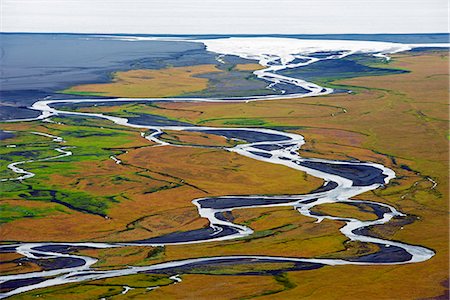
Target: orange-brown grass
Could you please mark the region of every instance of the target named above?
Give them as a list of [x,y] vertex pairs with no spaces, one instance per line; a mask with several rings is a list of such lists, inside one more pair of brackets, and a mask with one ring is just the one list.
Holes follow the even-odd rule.
[[[307,257],[328,255],[347,249],[343,244],[345,238],[341,235],[336,233],[343,223],[334,221],[324,221],[319,224],[308,218],[301,215],[290,207],[282,207],[280,208],[262,208],[235,210],[233,214],[236,218],[234,222],[240,224],[245,224],[253,229],[256,233],[246,238],[229,241],[186,245],[166,246],[163,253],[148,258],[150,253],[155,249],[150,247],[141,247],[102,249],[82,250],[81,253],[100,258],[100,262],[94,266],[98,267],[122,267],[126,265],[147,265],[165,261],[216,255],[267,255],[278,256],[282,252],[284,256],[295,257]],[[184,216],[169,215],[165,214],[158,215],[158,219],[153,219],[151,225],[159,228],[146,232],[149,237],[154,232],[172,232],[177,229],[172,226],[169,230],[159,229],[165,224],[160,225],[154,222],[162,221],[166,222],[172,218],[184,218]],[[178,227],[178,230],[189,230],[190,226]],[[126,236],[124,232],[118,240],[123,241]],[[203,224],[197,224],[199,229]],[[141,221],[138,225],[143,226]],[[348,255],[354,252],[347,252]]]
[[[126,103],[126,102],[119,106],[95,106],[83,107],[77,108],[77,111],[84,112],[103,113],[107,114],[116,113],[116,114],[124,111],[128,112],[126,114],[134,113],[138,114],[143,113],[154,114],[158,115],[158,111],[166,109],[162,105],[162,103],[149,102],[147,103]],[[179,119],[186,121],[197,118],[203,112],[189,109],[177,108],[175,110],[179,111]]]
[[[447,58],[441,52],[416,55],[397,55],[390,65],[411,70],[408,74],[370,77],[345,80],[339,83],[363,87],[353,94],[340,94],[321,97],[247,103],[220,104],[214,103],[170,103],[158,104],[165,109],[150,106],[149,111],[174,118],[183,118],[183,112],[190,111],[189,120],[210,125],[222,124],[226,119],[244,118],[264,120],[267,124],[303,126],[298,132],[304,134],[307,144],[314,139],[314,144],[305,147],[301,154],[305,156],[344,159],[354,158],[382,163],[395,171],[398,177],[384,188],[356,197],[390,204],[412,217],[396,220],[373,231],[380,236],[413,244],[422,245],[435,250],[437,255],[423,263],[386,266],[333,266],[305,272],[289,272],[289,278],[296,285],[293,289],[260,298],[265,299],[359,299],[418,299],[443,295],[445,287],[440,284],[448,279],[448,123],[441,120],[448,120],[448,71]],[[191,207],[190,201],[195,198],[214,195],[266,193],[274,194],[303,192],[320,183],[297,172],[282,167],[254,161],[218,150],[156,147],[151,149],[139,149],[120,156],[124,162],[134,166],[182,178],[188,185],[147,195],[138,195],[113,207],[109,212],[113,220],[97,220],[96,228],[103,227],[103,237],[114,236],[122,226],[138,215],[156,215]],[[166,246],[163,260],[234,254],[260,254],[304,256],[341,254],[346,251],[353,255],[355,251],[346,250],[345,239],[338,230],[343,223],[327,221],[318,224],[289,208],[234,210],[235,222],[246,223],[256,231],[254,236],[241,240],[180,246]],[[193,295],[198,298],[219,294],[223,289],[217,286],[216,276],[185,275],[183,283],[155,290],[160,297],[175,298],[179,295]],[[144,222],[141,229],[138,222],[128,232],[136,232],[139,237],[156,234],[153,221]],[[257,277],[248,288],[254,294],[268,277]],[[247,289],[245,282],[226,289],[236,294]],[[88,226],[70,221],[68,227],[75,226],[87,231]],[[102,224],[113,221],[117,222],[108,232]],[[240,281],[250,277],[235,277]],[[428,177],[437,182],[436,188]],[[198,282],[187,278],[201,278]],[[163,225],[164,231],[172,225]],[[199,228],[199,223],[190,228]],[[227,283],[232,281],[227,275]]]
[[113,83],[89,84],[76,86],[64,91],[66,93],[75,93],[100,94],[105,96],[122,97],[162,97],[175,96],[186,93],[200,91],[207,88],[208,79],[196,77],[198,75],[221,71],[213,65],[195,65],[197,66],[178,67],[174,67],[158,70],[133,70],[122,72],[117,72],[113,74]]
[[149,168],[156,171],[167,173],[184,179],[191,184],[205,191],[210,195],[238,194],[244,195],[249,194],[297,194],[309,191],[321,185],[321,180],[283,166],[261,162],[233,153],[222,150],[212,149],[202,149],[186,147],[175,147],[165,146],[152,148],[150,151],[146,149],[139,149],[120,156],[125,162],[143,168]]
[[37,264],[30,262],[20,261],[22,262],[16,261],[24,256],[17,253],[0,253],[0,274],[4,275],[11,274],[18,274],[32,272],[36,271],[40,271],[42,269]]
[[238,217],[234,222],[239,223],[244,223],[244,220],[249,220],[248,225],[255,231],[253,235],[237,240],[199,244],[172,246],[166,246],[165,255],[164,260],[175,260],[179,259],[209,256],[232,255],[266,255],[277,256],[281,255],[289,257],[306,257],[317,256],[344,250],[343,242],[345,241],[345,237],[337,233],[343,222],[328,221],[324,221],[320,224],[316,223],[310,218],[304,217],[291,208],[284,208],[235,210],[232,214]]
[[[335,268],[326,268],[309,272],[307,277],[308,283],[300,285],[295,289],[272,299],[289,299],[301,295],[311,299],[319,297],[326,299],[344,298],[411,299],[443,295],[445,287],[439,283],[448,280],[448,147],[446,139],[447,125],[437,119],[448,119],[447,101],[448,93],[448,75],[447,63],[438,53],[419,56],[400,56],[394,61],[394,66],[406,67],[414,72],[408,74],[354,79],[345,82],[349,84],[389,89],[386,93],[380,92],[381,98],[368,98],[364,103],[366,108],[351,100],[361,95],[345,96],[348,100],[347,108],[349,112],[365,112],[353,120],[344,115],[339,116],[343,119],[335,124],[341,127],[348,123],[347,128],[358,131],[362,129],[370,135],[362,145],[366,148],[389,154],[397,159],[397,165],[392,163],[386,164],[395,170],[398,176],[408,176],[395,181],[400,184],[391,186],[384,190],[378,190],[373,195],[367,194],[360,197],[393,204],[405,213],[417,215],[420,219],[402,229],[399,225],[394,231],[389,227],[378,233],[393,239],[427,246],[437,251],[437,255],[425,263],[396,266],[364,267],[360,268],[348,266]],[[422,174],[416,175],[411,172],[406,172],[399,167],[402,162]],[[339,286],[346,285],[345,289],[329,289],[323,282],[331,282]],[[432,190],[432,184],[424,176],[431,176],[439,185]],[[295,282],[304,282],[305,274],[297,273]],[[333,135],[328,135],[329,142],[342,142]],[[375,102],[379,107],[371,109],[369,101]],[[427,107],[427,115],[420,113],[421,107]],[[381,286],[390,293],[379,292]],[[359,272],[357,277],[350,275],[355,272]],[[348,151],[349,156],[355,151]],[[316,284],[320,279],[321,285]]]
[[[67,174],[55,174],[51,176],[52,188],[59,189],[67,187],[99,196],[118,195],[119,203],[114,203],[108,211],[108,219],[93,215],[72,211],[68,214],[64,213],[55,213],[41,219],[22,219],[1,226],[2,237],[7,240],[35,241],[44,240],[61,241],[95,239],[105,241],[117,241],[141,239],[175,231],[200,228],[207,225],[206,219],[199,218],[196,207],[190,202],[196,198],[215,195],[240,194],[290,194],[305,193],[321,185],[321,180],[303,174],[283,166],[266,164],[222,150],[216,150],[166,146],[132,149],[118,157],[123,163],[118,165],[111,159],[94,162],[82,162],[74,163],[74,170]],[[44,202],[36,202],[36,205],[49,205]],[[114,180],[115,176],[120,176],[120,180]],[[36,231],[32,228],[44,228]]]
[[[1,129],[6,131],[31,132],[41,132],[51,134],[52,132],[46,123],[45,125],[41,122],[34,121],[30,122],[21,122],[1,123]],[[23,142],[24,137],[16,135],[1,142],[4,143],[13,144],[17,142]],[[52,140],[46,137],[41,137],[41,140],[49,142]],[[52,126],[53,124],[49,125]]]
[[360,257],[366,255],[372,254],[377,252],[381,249],[377,244],[354,241],[348,240],[344,242],[345,249],[331,253],[326,254],[317,256],[319,258],[325,258],[346,259]]
[[[151,170],[152,174],[165,174],[173,182],[184,185],[183,187],[161,191],[149,194],[135,193],[130,199],[119,204],[110,209],[109,215],[115,220],[127,219],[128,223],[138,219],[138,222],[129,226],[132,230],[116,232],[113,236],[105,236],[104,239],[125,240],[132,240],[138,237],[150,237],[179,230],[186,230],[200,228],[207,225],[205,219],[199,218],[197,208],[190,202],[196,198],[216,195],[239,194],[276,194],[287,193],[294,194],[307,192],[320,185],[322,181],[281,166],[269,165],[222,150],[216,150],[165,146],[163,147],[143,148],[134,150],[120,156],[125,165],[146,170]],[[283,181],[283,185],[279,186],[279,180]],[[130,220],[130,215],[135,217]]]
[[162,115],[167,117],[205,126],[227,126],[232,125],[239,128],[239,121],[264,119],[268,125],[283,125],[287,126],[296,125],[307,119],[321,118],[325,118],[338,115],[343,113],[343,108],[332,104],[321,104],[300,102],[296,100],[270,101],[242,103],[222,103],[218,104],[198,103],[176,103],[172,102],[152,104],[153,105],[142,104],[102,107],[83,107],[79,111],[88,112],[112,112],[116,113],[125,110],[132,112],[138,112],[158,115]]
[[333,266],[305,272],[289,272],[289,278],[297,285],[292,289],[282,293],[259,298],[265,300],[280,299],[380,299],[387,300],[396,299],[406,300],[409,299],[421,299],[427,297],[435,297],[443,295],[446,289],[442,284],[442,274],[438,274],[426,269],[437,262],[431,263],[412,264],[392,266]]
[[[181,187],[170,190],[165,190],[155,193],[133,197],[114,204],[108,211],[108,219],[95,215],[73,211],[69,214],[60,212],[49,215],[44,218],[20,219],[4,224],[0,228],[0,233],[4,241],[81,241],[86,240],[109,241],[121,241],[142,239],[179,230],[186,230],[200,228],[207,225],[206,220],[199,217],[194,206],[190,202],[193,198],[206,195],[201,192],[196,192],[191,188]],[[166,221],[166,227],[153,232],[145,228],[145,217],[157,214],[166,214],[171,210],[178,210],[183,216],[183,211],[188,210],[192,219],[174,220]],[[142,219],[144,226],[139,225]],[[44,206],[45,202],[38,203]],[[34,228],[40,228],[39,232]]]
[[142,194],[151,192],[165,186],[170,187],[175,186],[176,182],[164,176],[122,164],[118,164],[111,159],[95,162],[80,162],[75,164],[76,169],[69,174],[53,174],[51,177],[52,184],[55,189],[62,188],[70,186],[77,190],[85,191],[93,195],[100,195],[104,196],[113,195],[122,195],[126,197],[136,194]]
[[149,247],[135,247],[132,246],[128,247],[111,248],[101,249],[90,249],[80,250],[78,253],[82,255],[86,255],[92,257],[96,257],[100,259],[93,267],[100,269],[107,269],[113,267],[117,268],[119,266],[123,267],[129,265],[138,265],[147,260],[151,260],[151,255],[155,248]]
[[237,64],[234,68],[235,70],[242,71],[253,71],[258,70],[266,68],[265,67],[259,64]]
[[[111,220],[106,220],[102,217],[78,212],[71,212],[68,214],[59,212],[46,216],[45,218],[21,219],[4,224],[0,228],[0,234],[3,240],[10,241],[60,241],[87,240],[103,234],[114,231],[116,226]],[[40,202],[39,204],[45,205],[46,203]]]
[[[196,208],[190,201],[194,198],[198,198],[206,194],[188,187],[182,187],[172,190],[167,190],[152,194],[148,197],[142,196],[134,198],[118,205],[110,210],[110,214],[118,224],[122,223],[121,229],[99,238],[104,241],[130,241],[152,237],[177,231],[191,230],[201,228],[208,225],[207,220],[200,218]],[[128,216],[123,216],[123,212],[127,212]]]
[[[120,156],[124,163],[139,168],[152,170],[153,173],[160,173],[172,176],[172,180],[185,186],[149,194],[134,194],[130,199],[119,204],[110,209],[109,215],[117,222],[122,219],[126,219],[129,223],[139,218],[138,222],[128,225],[129,230],[116,232],[112,235],[106,235],[103,240],[113,239],[118,241],[157,236],[161,234],[168,233],[178,230],[188,230],[202,227],[207,225],[206,220],[199,218],[196,207],[191,203],[192,199],[208,196],[234,194],[276,194],[287,193],[291,194],[304,193],[313,189],[321,184],[320,180],[311,177],[281,166],[273,165],[268,166],[263,163],[221,150],[215,150],[165,146],[159,147],[137,149]],[[285,183],[281,187],[279,184],[280,179]],[[131,220],[129,216],[134,216]]]
[[[2,199],[1,201],[0,199],[0,204],[8,204],[12,206],[20,206],[28,208],[42,208],[50,210],[58,206],[58,204],[45,202],[33,201],[20,200],[10,199]],[[62,212],[66,212],[63,207],[60,211]],[[68,214],[68,209],[67,212]]]
[[[123,237],[127,240],[133,240],[176,230],[180,227],[190,229],[190,222],[193,229],[206,225],[205,220],[199,218],[196,208],[189,202],[194,198],[205,194],[192,188],[177,187],[183,179],[176,179],[130,166],[127,167],[115,164],[112,160],[92,163],[81,162],[74,165],[79,167],[69,175],[64,176],[56,174],[52,176],[52,184],[55,189],[69,187],[95,195],[109,196],[117,194],[120,202],[113,205],[108,212],[108,220],[94,215],[74,211],[66,209],[66,212],[53,213],[44,218],[20,219],[0,226],[0,232],[4,240],[15,240],[28,241],[51,240],[64,241],[94,239],[102,239],[111,240],[111,235],[118,235],[112,240],[119,240]],[[162,230],[153,232],[139,224],[141,220],[145,224],[147,217],[152,218],[158,217],[158,213],[166,214],[173,210],[177,210],[171,214],[180,214],[185,218],[176,220],[166,220],[166,224],[173,224]],[[41,208],[52,207],[56,204],[35,201],[17,200],[20,205]],[[127,180],[114,182],[113,178],[119,175]],[[184,211],[188,211],[191,218],[186,218]],[[132,172],[138,172],[144,176],[137,176]],[[170,199],[170,201],[160,201],[161,196],[164,199]],[[168,189],[158,190],[161,186]],[[35,228],[43,229],[36,232]],[[136,220],[140,221],[132,224]]]
[[[198,275],[191,274],[182,276],[182,282],[178,284],[162,287],[153,291],[152,295],[157,299],[218,299],[246,299],[266,293],[270,292],[283,290],[283,286],[277,283],[273,278],[268,276],[264,277],[256,276],[224,276]],[[146,299],[145,297],[137,299]]]
[[[10,298],[12,299],[33,299],[38,298],[59,300],[60,299],[130,299],[134,299],[138,296],[143,296],[148,297],[152,295],[148,287],[157,287],[172,284],[173,280],[169,279],[167,275],[151,274],[135,274],[137,275],[121,276],[123,277],[101,279],[88,282],[64,284],[45,289],[33,290]],[[128,286],[132,288],[125,294],[121,294],[124,290],[124,286]]]
[[[11,297],[11,299],[32,299],[41,298],[54,300],[65,299],[77,300],[88,299],[99,299],[103,298],[112,299],[191,299],[245,299],[264,294],[277,292],[283,290],[283,286],[272,277],[246,276],[218,276],[196,275],[182,275],[182,283],[171,284],[172,280],[163,277],[167,275],[147,275],[143,274],[98,280],[82,284],[67,284],[50,288],[45,290],[37,290]],[[122,295],[125,285],[133,287],[133,289]],[[156,286],[160,286],[152,291],[146,288]]]
[[23,257],[22,255],[14,252],[10,252],[12,253],[0,253],[0,261],[2,262],[6,262],[10,261]]
[[[305,156],[344,159],[354,158],[382,163],[395,171],[398,177],[385,188],[362,195],[356,198],[388,203],[407,214],[420,217],[411,224],[402,224],[397,221],[377,231],[379,235],[409,243],[422,245],[434,249],[438,254],[424,263],[393,266],[351,266],[329,267],[307,272],[290,273],[297,287],[290,292],[279,293],[279,299],[315,298],[319,297],[326,299],[363,297],[385,299],[404,299],[423,298],[442,295],[444,288],[440,283],[448,279],[448,123],[441,120],[448,120],[448,60],[440,52],[417,55],[396,55],[391,66],[410,69],[411,73],[395,75],[349,79],[339,83],[364,87],[353,94],[340,94],[321,97],[252,103],[215,104],[211,103],[165,103],[160,105],[164,110],[155,110],[160,114],[175,118],[183,116],[180,108],[203,113],[190,116],[193,122],[208,121],[203,124],[219,124],[218,118],[222,119],[241,117],[256,118],[282,125],[304,126],[298,132],[304,134],[307,144],[301,154]],[[316,113],[324,107],[320,105],[331,105],[344,108],[346,112],[336,108],[340,113]],[[278,111],[281,118],[273,118],[273,111]],[[438,183],[435,189],[427,176]],[[258,218],[259,213],[254,213],[250,218]],[[408,166],[412,171],[405,170],[402,165]],[[173,250],[167,249],[166,256]],[[309,141],[314,141],[314,145],[309,145]],[[336,286],[346,287],[336,290]],[[266,299],[276,299],[273,295]]]
[[[293,132],[303,135],[306,139],[306,143],[300,149],[299,153],[302,157],[330,159],[340,160],[359,159],[371,161],[383,159],[386,157],[375,153],[369,149],[363,148],[360,144],[366,139],[366,135],[356,132],[346,130],[322,128],[309,128],[311,127],[298,130],[293,130]],[[327,137],[334,136],[336,139],[331,140]],[[349,155],[354,155],[357,154],[356,158]]]
[[42,271],[42,268],[36,264],[31,262],[6,262],[2,261],[0,265],[0,274],[5,275],[16,274],[20,274],[33,272]]

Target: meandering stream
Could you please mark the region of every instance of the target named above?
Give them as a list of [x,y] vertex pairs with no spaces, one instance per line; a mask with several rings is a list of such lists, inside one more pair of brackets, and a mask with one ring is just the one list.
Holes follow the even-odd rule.
[[[68,116],[94,117],[109,120],[119,125],[142,129],[146,138],[165,147],[170,151],[171,144],[158,138],[165,130],[202,132],[242,140],[246,143],[223,149],[250,158],[269,163],[282,165],[308,174],[323,179],[325,183],[321,188],[308,194],[268,196],[258,195],[236,195],[195,199],[191,202],[196,206],[200,217],[208,219],[210,227],[184,232],[179,232],[143,240],[120,243],[24,243],[0,246],[0,252],[16,252],[32,260],[52,260],[51,266],[42,271],[21,274],[0,276],[0,282],[4,291],[0,299],[35,289],[63,284],[142,273],[163,272],[173,275],[171,278],[174,283],[181,281],[177,274],[195,267],[224,262],[236,263],[279,262],[292,262],[297,270],[319,268],[326,265],[375,265],[417,263],[430,259],[435,253],[430,249],[420,246],[373,237],[366,230],[369,226],[385,224],[395,217],[405,216],[402,212],[387,204],[361,200],[352,200],[356,196],[378,188],[386,184],[395,177],[395,173],[385,166],[371,162],[339,161],[301,157],[298,151],[305,142],[301,135],[271,129],[251,128],[226,128],[187,126],[158,126],[134,124],[127,119],[98,113],[87,113],[60,110],[54,105],[81,103],[151,101],[206,101],[210,102],[272,100],[283,98],[294,98],[324,95],[331,93],[332,89],[321,87],[303,80],[279,75],[276,72],[282,69],[299,67],[316,62],[317,58],[303,54],[288,58],[272,55],[252,56],[267,68],[254,73],[259,77],[270,82],[272,87],[280,82],[295,85],[307,91],[306,93],[275,96],[226,99],[171,98],[125,99],[101,99],[41,100],[33,104],[32,109],[39,110],[42,114],[34,120],[44,120],[56,115]],[[95,270],[92,266],[98,261],[94,258],[69,253],[76,248],[104,248],[134,246],[159,246],[222,241],[246,237],[253,233],[252,229],[246,226],[233,223],[231,216],[234,210],[261,207],[274,207],[276,206],[292,207],[302,215],[313,218],[319,222],[326,219],[341,221],[345,224],[340,230],[349,240],[376,244],[380,249],[375,253],[359,257],[343,259],[271,256],[222,256],[171,261],[152,265],[103,271]],[[311,211],[315,206],[327,203],[344,203],[356,206],[370,206],[375,213],[378,219],[369,221],[318,214]],[[17,167],[31,161],[10,163],[9,168],[20,176],[2,180],[25,180],[35,174]],[[76,154],[76,149],[71,152],[61,147],[54,149],[63,154],[41,160],[48,160]],[[338,54],[335,53],[322,59],[338,59],[356,52],[345,51]],[[386,50],[373,53],[383,57],[390,51]],[[58,142],[64,141],[59,137],[46,135]],[[131,287],[124,287],[125,294]],[[301,63],[295,63],[295,59],[301,59]],[[402,51],[396,48],[390,52]]]

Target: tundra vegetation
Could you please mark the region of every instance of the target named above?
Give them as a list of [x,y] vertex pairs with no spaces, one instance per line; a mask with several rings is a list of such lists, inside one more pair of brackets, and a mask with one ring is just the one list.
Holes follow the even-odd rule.
[[[383,188],[360,195],[358,199],[371,200],[392,205],[409,216],[395,219],[386,224],[370,228],[371,233],[384,238],[425,246],[437,252],[431,260],[416,264],[373,266],[329,266],[309,271],[289,271],[290,264],[282,263],[223,265],[199,267],[181,275],[183,282],[173,285],[174,280],[163,274],[142,274],[53,287],[24,293],[10,299],[30,299],[39,296],[51,299],[137,298],[196,299],[202,298],[229,299],[229,294],[238,299],[319,299],[353,298],[382,299],[427,299],[444,297],[448,286],[448,136],[448,54],[440,50],[396,54],[383,68],[404,71],[389,75],[330,79],[329,84],[351,92],[319,97],[243,103],[211,103],[159,102],[70,108],[86,112],[99,112],[120,116],[150,114],[195,125],[230,127],[268,127],[302,134],[306,141],[299,153],[305,157],[379,162],[395,171],[398,176]],[[18,176],[7,168],[7,164],[21,160],[33,160],[56,155],[55,148],[66,146],[74,155],[54,160],[26,163],[20,166],[37,175],[24,181],[0,182],[2,212],[0,234],[4,242],[61,241],[121,242],[143,239],[177,231],[196,229],[207,226],[207,222],[198,216],[196,207],[190,202],[195,198],[239,194],[299,194],[309,192],[322,185],[321,180],[286,167],[257,161],[228,152],[224,149],[240,142],[204,133],[167,131],[161,138],[174,144],[204,146],[208,148],[159,146],[142,137],[139,129],[125,128],[103,120],[65,116],[51,118],[55,123],[38,122],[2,123],[0,129],[14,131],[14,137],[2,140],[0,178]],[[139,266],[180,259],[226,255],[280,255],[294,257],[353,257],[378,251],[375,245],[349,241],[338,231],[343,222],[327,220],[318,223],[287,206],[236,210],[233,214],[235,223],[247,225],[255,231],[250,237],[227,241],[159,247],[131,247],[104,249],[82,249],[77,252],[98,258],[97,269],[109,269],[134,265]],[[194,66],[159,70],[141,70],[115,74],[114,83],[73,87],[67,93],[88,93],[126,97],[168,97],[206,89],[209,81],[196,75],[217,71],[214,66]],[[376,217],[371,207],[358,207],[345,204],[327,204],[314,207],[315,211],[337,216],[370,220]],[[19,254],[1,254],[1,272],[8,274],[38,270],[43,267],[33,262],[22,262]],[[66,141],[62,143],[30,132],[43,132],[61,137]],[[257,65],[239,65],[238,70],[255,70]],[[121,294],[125,285],[133,288],[125,295]],[[116,164],[111,155],[122,161]],[[160,286],[152,291],[148,286]]]

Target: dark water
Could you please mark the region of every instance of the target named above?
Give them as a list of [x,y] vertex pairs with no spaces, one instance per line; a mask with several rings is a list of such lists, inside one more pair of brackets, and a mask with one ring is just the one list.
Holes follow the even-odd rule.
[[290,77],[301,78],[308,81],[320,81],[328,79],[340,79],[356,77],[363,75],[365,76],[371,76],[395,74],[407,73],[408,71],[384,68],[380,67],[371,67],[367,64],[374,63],[378,63],[381,61],[370,55],[354,55],[338,60],[323,60],[300,68],[283,70],[279,73]]
[[349,179],[353,181],[353,186],[369,186],[375,184],[384,184],[384,179],[387,177],[383,173],[381,169],[366,165],[344,164],[335,164],[322,162],[302,161],[300,165],[313,169],[321,171],[329,174],[333,174]]
[[281,263],[292,264],[292,267],[277,268],[276,270],[262,270],[256,271],[252,270],[236,272],[230,272],[230,275],[262,275],[269,274],[273,275],[289,271],[313,270],[323,267],[323,265],[318,263],[291,261],[287,260],[283,261],[267,258],[256,258],[251,257],[247,258],[230,258],[216,259],[213,261],[200,261],[178,267],[173,267],[165,269],[146,272],[147,273],[166,273],[170,274],[185,273],[204,273],[209,274],[207,272],[215,269],[222,270],[225,268],[240,265],[254,265],[268,263]]
[[264,205],[281,204],[290,203],[294,202],[298,200],[298,198],[290,198],[282,197],[278,198],[274,197],[268,198],[260,197],[249,198],[236,196],[232,197],[223,198],[219,197],[215,198],[206,198],[203,200],[198,201],[202,208],[225,209],[229,209],[237,207],[263,206]]
[[2,130],[0,130],[0,140],[3,140],[11,138],[15,136],[13,133],[4,131]]
[[246,141],[250,143],[260,142],[267,141],[285,141],[290,138],[285,136],[271,133],[266,133],[257,131],[249,130],[231,130],[233,129],[223,130],[219,129],[215,130],[206,129],[202,130],[193,130],[191,131],[198,131],[206,133],[211,134],[222,136],[229,138],[237,139]]
[[378,252],[371,254],[354,258],[348,261],[361,262],[385,263],[389,263],[402,262],[409,261],[413,256],[400,247],[378,244],[380,249]]
[[140,114],[139,116],[133,117],[128,117],[129,122],[133,124],[149,126],[196,126],[189,123],[170,119],[166,118],[166,117],[148,114]]
[[[171,66],[175,67],[206,64],[219,64],[216,60],[217,53],[206,52],[204,44],[180,41],[125,41],[106,39],[102,36],[61,34],[12,34],[0,33],[0,48],[1,52],[0,63],[0,101],[5,102],[11,106],[0,106],[0,120],[37,117],[37,113],[26,108],[39,99],[47,97],[62,99],[82,98],[83,96],[66,95],[59,93],[64,89],[81,84],[110,82],[112,72],[136,69],[159,69]],[[210,80],[210,84],[204,92],[185,95],[189,96],[206,97],[262,95],[273,92],[265,88],[267,83],[250,76],[251,72],[232,70],[233,64],[254,62],[231,56],[226,58],[226,64],[218,66],[226,71],[202,75]]]
[[[25,105],[35,102],[37,98],[54,95],[59,91],[77,84],[107,82],[111,79],[109,74],[114,71],[144,68],[160,68],[166,65],[166,60],[172,63],[187,53],[191,54],[190,60],[195,61],[195,64],[208,63],[214,60],[214,56],[207,53],[204,46],[199,43],[156,41],[147,41],[137,42],[108,40],[85,35],[43,34],[0,34],[1,44],[1,57],[0,62],[1,72],[0,85],[1,89],[0,100]],[[184,64],[191,64],[187,60]]]
[[238,230],[230,226],[225,226],[217,225],[223,230],[219,233],[215,232],[211,227],[207,227],[190,231],[169,233],[169,234],[152,238],[141,240],[131,242],[130,244],[149,244],[149,245],[161,243],[162,244],[175,243],[179,243],[195,241],[204,241],[208,240],[212,238],[217,238],[224,237],[238,233]]
[[[83,96],[69,96],[58,92],[75,85],[90,83],[102,83],[110,81],[112,72],[134,69],[158,69],[169,66],[182,66],[204,64],[217,64],[216,53],[207,52],[203,44],[183,41],[124,41],[107,39],[101,35],[65,34],[40,34],[0,33],[0,101],[8,105],[0,105],[0,120],[35,117],[39,114],[26,108],[36,101],[48,97],[63,99]],[[218,65],[227,72],[202,75],[210,80],[208,88],[200,93],[191,94],[188,96],[209,97],[229,97],[279,93],[265,88],[267,83],[254,77],[248,72],[240,72],[232,69],[233,64],[251,62],[237,57],[227,56],[225,65]],[[380,74],[393,71],[368,68],[357,61],[348,60],[321,62],[299,70],[291,70],[286,73],[308,79],[316,79],[340,76],[356,76],[365,73]],[[390,34],[388,35],[267,35],[274,36],[308,39],[338,39],[383,41],[407,43],[433,43],[448,42],[449,34],[410,34],[406,35]],[[181,36],[185,39],[208,38],[222,38],[227,36],[219,35]],[[286,90],[287,93],[302,93],[291,86],[278,85],[277,88]],[[234,35],[246,37],[261,35]]]
[[46,252],[54,252],[67,254],[75,252],[79,250],[90,249],[87,247],[78,246],[64,245],[58,245],[54,244],[56,245],[50,245],[40,246],[33,248],[34,250]]
[[0,287],[0,291],[2,292],[6,292],[22,287],[39,283],[44,281],[48,279],[47,278],[41,277],[33,277],[35,278],[20,279],[10,280],[2,283]]

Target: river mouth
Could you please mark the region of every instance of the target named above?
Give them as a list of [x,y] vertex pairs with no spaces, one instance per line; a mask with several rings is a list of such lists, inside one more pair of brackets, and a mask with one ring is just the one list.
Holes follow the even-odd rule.
[[[120,243],[25,243],[12,246],[6,245],[0,248],[7,252],[16,252],[36,261],[52,259],[43,264],[44,271],[0,277],[5,289],[1,294],[3,298],[34,289],[67,283],[114,277],[145,272],[165,272],[169,274],[182,273],[206,265],[258,262],[288,262],[294,264],[295,270],[306,270],[335,265],[385,265],[421,262],[429,259],[436,253],[428,248],[370,236],[363,230],[371,226],[384,224],[396,217],[404,217],[403,213],[387,204],[351,199],[359,194],[374,190],[388,183],[396,176],[393,171],[379,164],[367,162],[309,159],[299,156],[298,151],[305,142],[301,135],[272,129],[250,128],[219,128],[198,126],[194,128],[183,124],[137,123],[130,119],[97,113],[85,113],[58,109],[56,104],[79,103],[92,103],[99,100],[85,99],[62,99],[58,100],[44,100],[33,103],[33,108],[42,114],[36,120],[45,120],[55,115],[102,118],[120,125],[152,131],[146,138],[160,145],[173,146],[168,142],[158,139],[165,130],[180,131],[198,131],[244,141],[242,143],[224,150],[267,163],[283,165],[322,179],[327,183],[320,188],[305,195],[281,195],[275,196],[253,195],[237,195],[195,199],[191,202],[197,207],[199,215],[209,221],[210,226],[200,229],[173,233],[149,239]],[[135,246],[161,246],[231,240],[250,236],[254,231],[246,226],[233,223],[233,212],[240,209],[275,206],[291,207],[304,216],[314,218],[319,222],[326,219],[342,221],[345,225],[340,230],[349,240],[376,244],[379,248],[379,252],[359,257],[346,259],[254,256],[204,257],[163,263],[144,267],[132,267],[127,269],[99,271],[91,267],[97,260],[91,257],[74,255],[68,249],[72,247],[101,248]],[[311,211],[314,206],[322,204],[343,202],[371,206],[377,213],[377,220],[363,221],[354,218],[334,217],[330,215],[319,215]],[[21,176],[7,180],[22,180],[32,177],[34,174],[16,166],[23,161],[11,166],[12,170]],[[311,84],[310,96],[324,95],[330,91]],[[47,158],[52,159],[61,155],[73,155],[72,151],[58,147],[60,155]],[[132,102],[134,99],[111,99],[116,102]],[[61,142],[61,137],[46,135]],[[292,80],[293,84],[305,85],[305,83]],[[219,99],[202,99],[206,101],[222,101]],[[155,99],[140,99],[140,101],[155,101]],[[246,98],[237,101],[258,100]],[[185,101],[203,101],[189,99]]]

